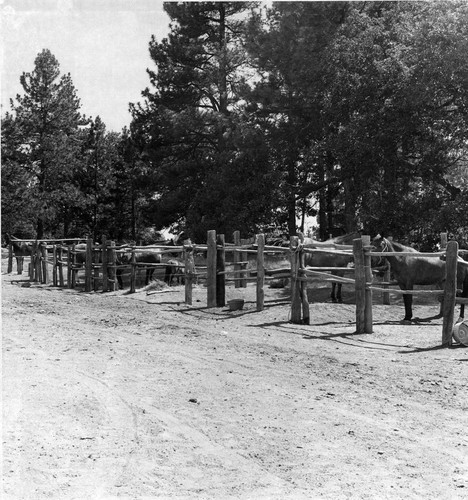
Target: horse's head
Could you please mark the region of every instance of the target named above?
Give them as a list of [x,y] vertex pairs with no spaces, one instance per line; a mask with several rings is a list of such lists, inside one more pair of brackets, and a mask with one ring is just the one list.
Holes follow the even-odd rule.
[[390,251],[390,242],[384,237],[380,234],[376,235],[371,241],[371,243],[374,248],[377,252],[386,252]]
[[[377,252],[386,252],[390,251],[389,245],[389,241],[380,234],[376,235],[371,241],[372,249]],[[386,261],[385,257],[381,256],[376,256],[371,258],[371,264],[372,268],[386,267],[388,264]]]

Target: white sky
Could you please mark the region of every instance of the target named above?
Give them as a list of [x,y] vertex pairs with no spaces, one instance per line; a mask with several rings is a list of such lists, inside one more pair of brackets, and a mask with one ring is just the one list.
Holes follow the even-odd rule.
[[34,68],[34,60],[41,49],[48,48],[60,63],[61,74],[70,73],[82,105],[81,112],[87,116],[95,117],[99,115],[109,130],[120,132],[123,127],[130,124],[131,117],[128,111],[128,103],[141,101],[141,91],[150,85],[146,69],[156,69],[149,55],[148,46],[152,33],[159,42],[169,33],[169,19],[163,10],[163,0],[0,0],[2,53],[1,66],[1,93],[2,115],[10,109],[10,99],[24,92],[18,80],[23,72],[31,72]]

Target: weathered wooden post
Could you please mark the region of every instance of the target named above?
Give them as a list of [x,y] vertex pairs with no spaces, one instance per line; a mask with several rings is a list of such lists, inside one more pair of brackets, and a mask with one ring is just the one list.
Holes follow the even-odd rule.
[[92,238],[88,237],[87,242],[86,249],[85,272],[85,292],[91,292],[92,288],[92,283],[93,261],[93,242]]
[[[118,286],[116,278],[116,254],[115,241],[110,241],[107,251],[108,269],[108,290],[112,291],[116,290]],[[110,287],[109,285],[110,282]]]
[[309,304],[307,291],[308,285],[307,280],[307,276],[304,269],[305,268],[304,261],[305,257],[304,252],[300,249],[299,256],[299,263],[300,269],[298,274],[300,279],[300,286],[302,302],[302,320],[303,324],[310,325],[310,308]]
[[48,257],[47,244],[46,242],[42,242],[40,246],[41,259],[42,263],[42,278],[41,282],[44,284],[48,284],[49,282],[48,265]]
[[57,245],[53,243],[52,248],[52,256],[53,262],[52,275],[52,279],[53,285],[55,288],[58,284],[57,270],[58,266],[57,259]]
[[290,241],[291,278],[291,323],[302,324],[301,315],[302,302],[300,284],[300,265],[299,242],[299,238],[296,236],[291,236]]
[[34,281],[37,282],[41,282],[41,268],[40,249],[40,245],[37,240],[33,243],[32,251],[34,255]]
[[353,251],[355,267],[355,290],[356,312],[356,333],[365,333],[365,296],[366,276],[364,266],[363,243],[361,239],[355,239],[353,242]]
[[64,287],[64,283],[63,264],[63,245],[61,242],[57,247],[57,258],[58,278],[58,283],[60,287]]
[[72,265],[71,260],[72,262],[72,256],[71,258],[72,252],[72,245],[68,244],[67,245],[67,252],[66,250],[67,256],[67,284],[68,288],[72,288],[71,284],[72,278],[72,270],[71,272]]
[[184,245],[184,260],[185,268],[184,272],[185,286],[185,304],[192,305],[193,282],[195,273],[194,254],[194,248],[189,239],[187,244]]
[[95,292],[97,292],[99,288],[99,262],[103,260],[102,259],[100,254],[102,252],[102,248],[98,245],[94,247],[93,256],[93,288]]
[[77,272],[75,268],[76,262],[76,243],[68,247],[68,288],[74,289],[76,285],[76,280]]
[[31,282],[34,278],[34,269],[33,252],[31,247],[30,263],[29,261],[28,270],[28,275]]
[[[242,288],[246,288],[247,286],[247,273],[248,273],[247,269],[248,253],[247,251],[243,251],[241,254],[241,270],[243,271],[240,276],[243,278],[240,282],[241,289]],[[241,239],[241,246],[248,245],[248,240],[246,239]]]
[[225,238],[224,234],[219,234],[217,237],[216,274],[216,303],[217,307],[223,307],[226,305],[225,298]]
[[216,307],[216,258],[217,254],[216,249],[216,230],[210,230],[207,234],[207,307]]
[[13,245],[11,241],[10,240],[8,247],[8,263],[7,272],[8,274],[12,272],[13,266]]
[[452,333],[454,318],[454,313],[456,297],[457,279],[458,242],[452,240],[448,242],[446,250],[446,276],[444,292],[443,307],[442,345],[452,346]]
[[365,249],[364,247],[370,247],[370,236],[366,235],[362,235],[362,239],[364,254],[364,266],[366,283],[365,292],[365,328],[364,333],[373,333],[373,322],[372,309],[373,293],[369,286],[372,284],[373,279],[371,265],[371,257],[369,254],[369,248]]
[[108,289],[108,255],[107,240],[105,235],[103,235],[101,240],[102,262],[102,291],[107,293]]
[[[234,258],[233,256],[234,264],[234,272],[235,288],[241,288],[241,267],[239,263],[241,260],[241,254],[238,250],[234,250]],[[239,230],[233,232],[233,240],[235,247],[239,247],[241,243],[240,232]]]
[[257,257],[256,262],[257,268],[256,291],[256,307],[257,311],[262,311],[264,308],[264,287],[265,275],[264,258],[265,236],[264,234],[258,234],[256,238],[257,240]]
[[136,287],[137,266],[136,257],[136,251],[135,247],[132,247],[131,254],[131,267],[130,286],[129,293],[135,293]]

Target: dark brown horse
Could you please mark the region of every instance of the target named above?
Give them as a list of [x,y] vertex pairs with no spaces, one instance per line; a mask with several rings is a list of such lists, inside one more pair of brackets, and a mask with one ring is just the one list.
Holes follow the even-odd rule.
[[[156,267],[151,264],[161,264],[161,253],[156,250],[158,249],[149,249],[147,250],[135,250],[135,263],[148,264],[150,265],[146,267],[145,282],[146,287],[152,279]],[[132,256],[132,251],[121,253],[118,252],[116,262],[119,266],[130,264]],[[122,276],[124,273],[124,267],[119,267],[116,272],[119,288],[123,290],[123,281]]]
[[17,270],[18,274],[22,274],[24,259],[24,257],[31,256],[33,246],[31,242],[25,242],[19,241],[14,237],[6,233],[5,236],[5,241],[7,244],[12,246],[13,254],[16,259],[17,263]]
[[[324,248],[317,252],[310,253],[306,253],[304,259],[304,265],[312,267],[341,267],[345,268],[353,266],[354,261],[352,252],[348,255],[340,254],[332,251],[328,251]],[[357,232],[353,232],[348,234],[329,239],[324,242],[319,242],[310,238],[304,238],[303,244],[305,248],[311,248],[318,249],[324,245],[324,243],[332,245],[334,244],[343,245],[351,245],[354,239],[360,238],[361,234]],[[342,283],[332,283],[331,300],[334,302],[342,302]],[[346,272],[333,271],[332,275],[343,277]]]
[[[436,256],[432,257],[428,256],[420,255],[418,251],[410,247],[394,241],[391,241],[379,235],[373,239],[373,244],[378,252],[410,252],[415,254],[408,256],[385,256],[390,264],[392,272],[401,290],[413,290],[414,285],[437,285],[442,291],[446,277],[446,263]],[[468,263],[459,258],[457,265],[457,284],[458,288],[462,289],[462,297],[468,297]],[[411,321],[413,315],[412,310],[412,294],[403,294],[405,309],[405,314],[404,321]],[[460,317],[464,318],[464,304],[461,304]],[[439,316],[439,318],[442,314],[442,304]]]
[[[130,250],[116,251],[116,265],[118,266],[116,270],[116,276],[119,288],[120,289],[124,289],[123,277],[125,270],[125,266],[129,266],[131,262],[132,254]],[[149,249],[147,250],[137,250],[135,253],[135,259],[137,263],[157,264],[161,263],[161,254],[155,249]],[[86,261],[86,243],[81,243],[76,245],[75,246],[76,257],[75,260],[76,264],[80,265],[84,265]],[[148,285],[152,278],[155,270],[155,266],[149,266],[146,268],[145,285]],[[98,251],[98,255],[94,259],[98,258],[96,263],[102,263],[102,253]]]

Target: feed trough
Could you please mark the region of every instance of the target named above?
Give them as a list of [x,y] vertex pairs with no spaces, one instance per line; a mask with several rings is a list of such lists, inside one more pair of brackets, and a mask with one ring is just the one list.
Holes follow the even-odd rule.
[[231,312],[232,311],[240,310],[243,308],[244,304],[244,299],[233,299],[228,301],[228,306]]

